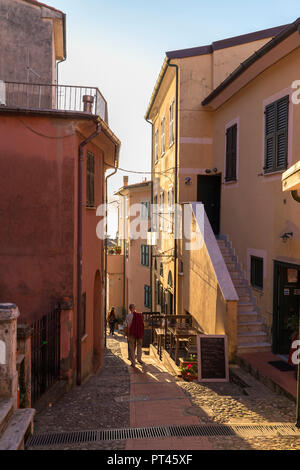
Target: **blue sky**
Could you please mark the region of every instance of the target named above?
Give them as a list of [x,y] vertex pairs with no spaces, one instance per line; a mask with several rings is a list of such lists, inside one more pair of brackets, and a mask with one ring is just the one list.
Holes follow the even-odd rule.
[[[51,5],[67,13],[67,46],[68,58],[66,62],[60,65],[60,82],[67,84],[97,86],[108,101],[109,109],[109,125],[122,142],[120,161],[120,167],[134,171],[150,171],[151,128],[143,119],[157,77],[165,56],[165,51],[200,46],[225,38],[292,22],[300,16],[300,7],[299,0],[256,0],[248,1],[226,0],[203,1],[187,0],[149,0],[45,0]],[[120,172],[111,179],[110,192],[116,191],[122,184],[124,172]],[[129,174],[130,183],[141,181],[142,175]]]

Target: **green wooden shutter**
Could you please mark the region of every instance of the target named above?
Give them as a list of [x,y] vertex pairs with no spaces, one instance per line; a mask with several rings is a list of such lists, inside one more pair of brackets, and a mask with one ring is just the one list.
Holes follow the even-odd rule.
[[227,129],[226,136],[226,172],[225,181],[235,181],[237,174],[236,170],[237,158],[237,124]]
[[288,141],[288,125],[289,103],[289,97],[288,95],[267,106],[265,112],[265,165],[264,169],[266,173],[276,171],[287,169]]
[[276,169],[285,169],[287,166],[288,137],[288,123],[289,101],[289,96],[287,96],[277,102],[277,137],[276,141],[277,149],[276,155],[277,153]]

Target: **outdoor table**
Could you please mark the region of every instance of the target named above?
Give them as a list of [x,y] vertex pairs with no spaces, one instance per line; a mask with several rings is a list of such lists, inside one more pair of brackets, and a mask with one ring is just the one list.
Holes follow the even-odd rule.
[[191,327],[185,328],[168,327],[168,331],[169,331],[171,335],[170,348],[170,356],[172,355],[173,345],[173,338],[175,342],[175,364],[177,364],[178,359],[179,347],[180,341],[188,341],[190,337],[197,336],[197,331],[196,329]]

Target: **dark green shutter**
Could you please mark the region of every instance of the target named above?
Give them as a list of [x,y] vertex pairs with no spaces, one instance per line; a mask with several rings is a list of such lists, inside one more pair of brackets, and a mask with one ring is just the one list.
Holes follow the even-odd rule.
[[237,163],[237,124],[227,129],[226,136],[226,172],[225,181],[236,181],[237,177],[236,167]]
[[285,96],[285,97],[267,106],[265,112],[265,165],[264,169],[266,173],[286,169],[287,165],[288,141],[288,124],[289,102],[289,96]]

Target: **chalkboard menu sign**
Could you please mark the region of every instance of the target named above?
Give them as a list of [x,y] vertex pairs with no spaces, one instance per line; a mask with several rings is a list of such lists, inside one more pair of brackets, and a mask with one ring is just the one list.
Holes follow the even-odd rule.
[[198,335],[198,378],[199,382],[229,382],[228,348],[227,336],[223,335]]

